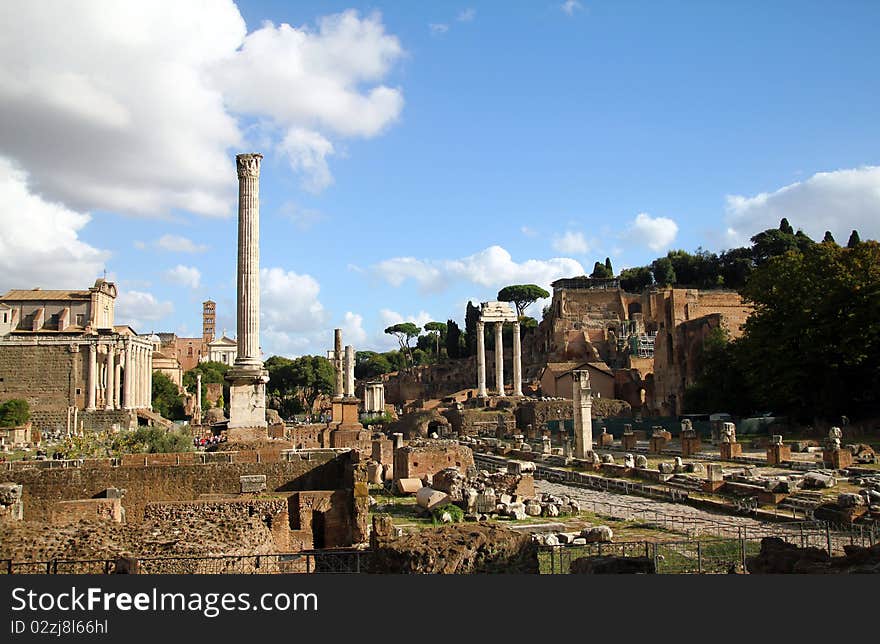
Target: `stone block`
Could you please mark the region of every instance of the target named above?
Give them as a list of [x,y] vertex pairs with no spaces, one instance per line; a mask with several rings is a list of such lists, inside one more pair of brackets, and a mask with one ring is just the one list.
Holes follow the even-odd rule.
[[769,465],[777,465],[791,460],[791,451],[788,445],[772,444],[767,447],[766,453],[767,463]]
[[829,467],[833,469],[844,469],[853,465],[853,457],[852,452],[848,449],[827,449],[823,451],[823,462]]
[[633,451],[636,447],[637,442],[635,434],[624,434],[622,437],[622,449],[625,451]]
[[721,443],[719,447],[720,457],[724,460],[731,460],[734,458],[742,456],[742,445],[738,443]]
[[243,475],[239,477],[240,491],[241,494],[254,493],[260,493],[266,491],[267,487],[267,479],[266,475]]
[[658,454],[665,450],[667,445],[668,440],[663,436],[651,436],[649,443],[649,453]]
[[421,479],[415,478],[404,478],[396,480],[396,487],[398,492],[402,494],[415,494],[423,487]]
[[422,507],[430,511],[437,507],[450,503],[452,500],[448,494],[428,487],[422,487],[416,494],[417,504]]

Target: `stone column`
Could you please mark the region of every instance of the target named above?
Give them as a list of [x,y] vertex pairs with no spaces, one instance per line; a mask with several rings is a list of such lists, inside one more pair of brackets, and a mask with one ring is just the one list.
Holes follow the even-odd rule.
[[107,346],[107,354],[105,372],[106,377],[105,390],[105,410],[113,410],[114,392],[115,360],[115,349],[112,344]]
[[504,361],[503,354],[503,322],[497,322],[495,325],[495,370],[497,395],[501,397],[505,396],[503,372]]
[[573,409],[575,444],[575,458],[582,459],[588,458],[593,446],[591,413],[592,401],[589,372],[585,371],[572,371],[573,393]]
[[477,344],[477,352],[476,356],[477,364],[477,375],[478,397],[483,398],[487,398],[486,379],[486,363],[484,333],[484,323],[480,320],[476,324]]
[[239,185],[238,254],[238,294],[237,313],[238,355],[235,365],[262,367],[259,345],[259,322],[260,300],[259,269],[259,179],[261,154],[241,154],[236,156]]
[[97,343],[89,345],[89,361],[87,379],[87,384],[86,409],[92,411],[96,409],[97,368]]
[[128,340],[125,345],[124,358],[124,375],[123,398],[123,405],[124,409],[129,410],[133,408],[132,401],[132,380],[134,372],[133,365],[133,354],[131,341]]
[[202,412],[202,376],[200,372],[197,376],[196,389],[195,396],[196,394],[194,409],[195,424],[201,424]]
[[513,323],[513,396],[523,397],[522,386],[521,352],[520,323],[518,320]]
[[335,385],[334,397],[339,398],[344,397],[344,381],[343,358],[342,329],[334,329],[334,358],[335,374],[336,378]]
[[148,348],[144,347],[145,373],[144,401],[145,407],[152,411],[152,376],[153,372],[152,367],[152,347]]
[[261,154],[238,154],[236,158],[239,183],[239,194],[237,290],[238,355],[233,366],[225,375],[230,387],[228,436],[230,440],[249,441],[266,439],[266,385],[269,373],[264,369],[259,346],[259,323],[260,301],[259,266],[259,182]]
[[140,350],[137,344],[132,344],[132,368],[131,372],[132,378],[132,408],[135,409],[141,408],[140,391],[142,376],[142,366],[140,358]]
[[350,398],[355,397],[355,381],[354,372],[355,354],[353,346],[349,345],[345,347],[345,380],[344,384],[345,392],[345,397]]
[[121,397],[120,393],[122,380],[122,371],[123,357],[120,351],[119,356],[119,360],[116,361],[114,379],[114,388],[113,392],[114,396],[113,403],[115,409],[122,409],[121,401]]

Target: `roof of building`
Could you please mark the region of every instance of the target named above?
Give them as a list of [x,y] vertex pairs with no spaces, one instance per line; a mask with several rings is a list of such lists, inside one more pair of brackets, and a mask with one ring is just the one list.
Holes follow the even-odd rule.
[[90,292],[87,290],[45,290],[38,288],[28,290],[20,289],[14,289],[9,291],[4,295],[0,299],[4,301],[51,301],[64,300],[69,301],[90,300]]
[[586,368],[590,368],[601,372],[613,377],[613,370],[608,365],[603,362],[590,362],[570,361],[568,362],[560,362],[548,363],[545,369],[550,371],[553,375],[554,379],[558,379],[565,376],[574,370],[582,370]]
[[221,337],[211,341],[208,346],[221,345],[237,346],[237,342],[234,340],[229,338],[224,335]]

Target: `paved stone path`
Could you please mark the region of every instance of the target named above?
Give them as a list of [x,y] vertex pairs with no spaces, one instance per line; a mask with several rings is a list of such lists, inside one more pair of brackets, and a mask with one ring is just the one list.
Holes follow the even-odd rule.
[[701,535],[712,535],[738,538],[743,528],[747,536],[765,536],[793,531],[782,524],[771,524],[743,516],[720,515],[682,504],[677,504],[631,495],[619,494],[541,480],[535,482],[537,492],[559,495],[566,494],[579,501],[581,509],[606,517],[623,520],[639,521],[692,536]]

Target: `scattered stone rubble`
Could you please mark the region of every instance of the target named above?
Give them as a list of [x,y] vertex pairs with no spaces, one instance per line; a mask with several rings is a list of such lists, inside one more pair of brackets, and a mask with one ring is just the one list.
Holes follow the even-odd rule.
[[757,556],[746,559],[746,569],[753,574],[790,574],[794,573],[825,574],[880,573],[880,543],[869,548],[852,545],[844,545],[845,556],[837,557],[830,557],[826,550],[813,547],[801,548],[774,537],[762,539],[760,552]]

